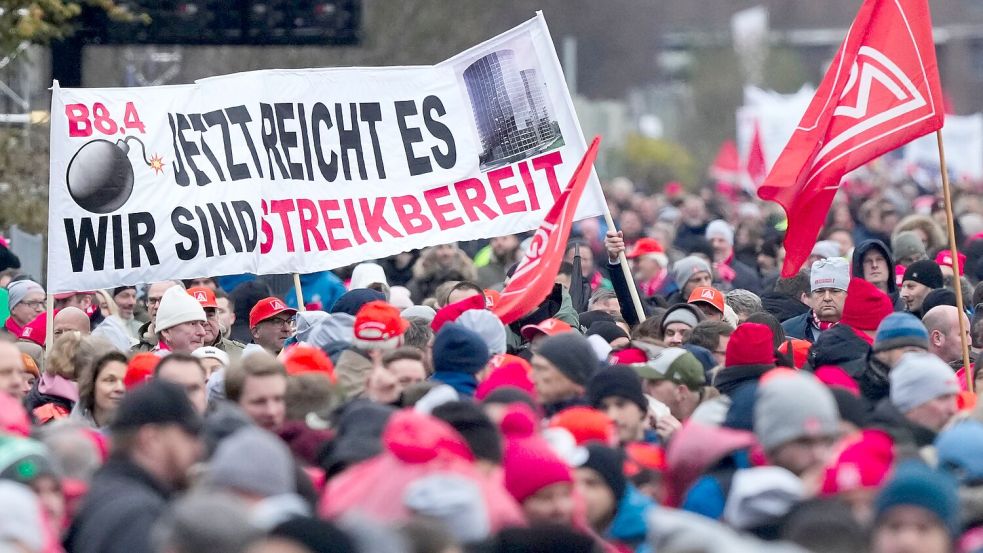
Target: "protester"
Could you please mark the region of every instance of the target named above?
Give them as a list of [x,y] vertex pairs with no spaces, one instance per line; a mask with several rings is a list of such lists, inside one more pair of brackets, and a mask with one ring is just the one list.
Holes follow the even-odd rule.
[[930,291],[944,287],[944,283],[941,271],[937,263],[929,260],[916,261],[908,266],[904,273],[900,295],[905,304],[906,310],[921,318],[923,314],[922,303]]
[[665,344],[670,347],[678,347],[687,342],[692,331],[704,317],[703,312],[692,304],[686,303],[680,303],[669,308],[663,316],[660,323],[660,332]]
[[547,416],[555,414],[567,407],[586,404],[585,396],[587,383],[597,370],[597,358],[587,340],[576,332],[568,332],[546,338],[536,345],[531,362],[532,370],[531,376],[535,386],[536,394]]
[[843,258],[831,258],[814,262],[810,274],[810,300],[813,308],[808,312],[785,321],[782,325],[786,336],[815,342],[821,332],[835,326],[841,318],[847,297],[847,292],[850,280],[849,267]]
[[161,359],[154,369],[156,378],[175,383],[181,386],[185,391],[191,404],[200,415],[204,415],[206,407],[206,383],[207,377],[206,370],[199,359],[193,355],[181,353],[173,353]]
[[119,321],[126,330],[129,337],[138,340],[140,337],[140,328],[143,324],[135,317],[135,310],[137,303],[137,291],[136,287],[130,286],[122,286],[112,289],[111,294],[111,298],[116,306],[116,313],[108,316]]
[[139,342],[135,349],[137,351],[151,351],[157,344],[158,338],[155,325],[158,311],[165,292],[172,287],[177,286],[184,289],[183,283],[175,280],[167,280],[150,284],[147,290],[147,312],[149,320],[142,325],[138,331],[138,335]]
[[278,431],[285,418],[285,405],[284,401],[287,385],[287,377],[285,367],[269,354],[261,351],[245,356],[239,365],[230,367],[226,373],[224,381],[226,398],[237,405],[259,426],[272,432]]
[[24,327],[45,310],[45,290],[36,282],[29,280],[20,280],[9,283],[7,287],[9,316],[5,324],[5,330],[15,337],[20,337]]
[[267,297],[256,303],[249,312],[249,327],[252,337],[252,341],[274,355],[279,353],[283,348],[284,343],[291,335],[294,323],[293,319],[297,312],[296,310],[287,306],[281,299],[274,297]]
[[73,409],[73,417],[84,421],[95,429],[106,429],[113,419],[126,390],[124,384],[127,368],[127,357],[119,351],[112,351],[100,357],[89,370],[81,372],[78,377],[78,401]]
[[151,381],[128,394],[120,404],[110,430],[113,437],[111,458],[97,473],[65,540],[67,550],[81,553],[151,551],[150,539],[152,527],[163,513],[170,497],[187,485],[190,467],[198,460],[201,450],[198,434],[201,428],[201,421],[180,387],[164,381]]
[[158,342],[153,351],[160,352],[189,353],[203,346],[206,333],[205,327],[207,323],[205,313],[198,301],[186,292],[185,288],[174,286],[165,291],[157,308],[154,326],[157,336]]

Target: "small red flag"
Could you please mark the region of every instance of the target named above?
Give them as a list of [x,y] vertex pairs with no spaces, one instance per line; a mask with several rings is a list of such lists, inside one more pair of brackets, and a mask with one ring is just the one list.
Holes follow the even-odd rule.
[[565,188],[547,214],[544,221],[533,237],[522,259],[492,310],[505,324],[509,324],[536,308],[551,291],[563,258],[566,241],[570,231],[576,209],[590,175],[601,137],[595,137]]
[[944,120],[943,101],[932,34],[930,13],[927,0],[865,0],[846,37],[799,125],[757,193],[761,199],[777,201],[785,210],[789,222],[785,242],[786,256],[782,271],[783,278],[793,276],[809,256],[843,176],[848,172],[885,153],[942,127]]
[[751,183],[757,188],[764,182],[767,175],[767,168],[760,132],[760,126],[758,122],[755,122],[752,138],[749,148],[748,157],[746,164],[746,170],[750,178]]

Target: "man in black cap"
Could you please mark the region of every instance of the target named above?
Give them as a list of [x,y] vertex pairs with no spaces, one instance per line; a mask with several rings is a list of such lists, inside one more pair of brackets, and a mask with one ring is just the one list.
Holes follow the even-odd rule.
[[112,447],[110,459],[96,474],[65,540],[66,549],[75,553],[139,553],[152,551],[150,540],[151,529],[166,507],[173,494],[186,486],[189,468],[198,461],[202,451],[199,435],[202,423],[182,388],[175,384],[155,378],[128,393],[122,401],[110,429],[112,434]]
[[532,371],[530,376],[535,386],[537,397],[542,405],[547,416],[551,416],[568,407],[586,404],[585,394],[587,383],[598,368],[598,359],[586,338],[575,332],[565,332],[541,340],[533,347],[534,353],[531,361]]
[[923,315],[922,304],[925,298],[931,290],[942,288],[944,284],[943,276],[939,265],[931,260],[920,260],[908,266],[903,277],[900,295],[906,306],[906,310],[921,318]]

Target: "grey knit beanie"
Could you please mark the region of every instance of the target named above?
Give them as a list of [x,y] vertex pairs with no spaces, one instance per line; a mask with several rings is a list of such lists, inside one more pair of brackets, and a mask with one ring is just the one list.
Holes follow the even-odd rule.
[[710,265],[704,260],[697,256],[687,256],[675,262],[672,267],[672,277],[679,289],[683,289],[688,280],[695,274],[701,272],[706,272],[712,275]]
[[244,492],[264,497],[268,497],[295,492],[296,484],[293,458],[289,450],[282,440],[269,432],[254,426],[248,426],[237,431],[221,442],[211,460],[204,483],[214,488],[225,488]]
[[765,451],[771,451],[784,444],[801,438],[820,437],[835,437],[839,431],[839,418],[837,405],[831,391],[810,374],[802,373],[794,373],[786,375],[779,375],[767,380],[759,386],[755,403],[753,425],[755,434]]

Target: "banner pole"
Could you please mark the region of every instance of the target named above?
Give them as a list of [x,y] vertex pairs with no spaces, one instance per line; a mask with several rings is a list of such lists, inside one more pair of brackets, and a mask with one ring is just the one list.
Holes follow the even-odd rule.
[[974,392],[974,371],[970,370],[969,345],[966,338],[965,309],[963,301],[957,245],[955,233],[951,194],[941,128],[936,131],[943,188],[944,201],[947,221],[948,237],[953,266],[954,276],[953,280],[957,304],[960,336],[964,369],[967,383],[967,391]]
[[[629,292],[638,318],[639,324],[647,319],[646,318],[636,286],[634,278],[627,260],[626,254],[623,250],[619,255],[619,259],[621,268],[629,285]],[[603,215],[607,225],[610,230],[617,230],[602,190],[603,205],[604,211]]]
[[[53,321],[54,313],[53,315],[54,307],[54,295],[50,293],[46,293],[46,321],[45,350],[50,351],[54,339],[53,330],[54,325]],[[44,368],[38,368],[42,370]]]
[[298,312],[305,312],[306,308],[303,299],[303,294],[301,286],[300,277],[299,273],[292,273],[295,288],[296,298],[298,309],[297,307]]

